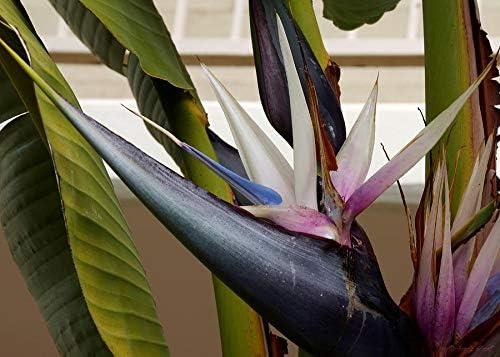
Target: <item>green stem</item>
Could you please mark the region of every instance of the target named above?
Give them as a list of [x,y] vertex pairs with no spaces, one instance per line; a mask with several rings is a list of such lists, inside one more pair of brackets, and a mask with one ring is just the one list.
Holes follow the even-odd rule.
[[[476,70],[473,44],[470,33],[471,29],[468,6],[469,2],[461,0],[423,0],[423,9],[425,54],[425,70],[426,116],[428,120],[432,120],[469,86],[473,78],[477,75]],[[450,180],[454,182],[451,197],[451,208],[453,217],[456,212],[474,165],[474,159],[479,143],[484,140],[478,100],[474,95],[463,108],[448,135],[443,139],[446,146],[448,173]],[[437,151],[433,150],[435,156]]]

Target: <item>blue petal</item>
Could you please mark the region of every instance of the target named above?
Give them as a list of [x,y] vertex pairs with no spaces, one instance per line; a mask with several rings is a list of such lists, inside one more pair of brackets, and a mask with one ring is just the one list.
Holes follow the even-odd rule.
[[223,166],[195,148],[185,143],[181,143],[181,147],[187,152],[191,154],[207,165],[211,169],[225,180],[236,190],[250,200],[253,204],[260,205],[280,205],[283,201],[279,193],[270,188],[253,182],[237,174]]

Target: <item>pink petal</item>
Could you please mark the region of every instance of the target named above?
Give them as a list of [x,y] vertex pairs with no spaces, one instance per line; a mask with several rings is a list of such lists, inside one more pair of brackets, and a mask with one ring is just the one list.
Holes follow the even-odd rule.
[[453,254],[454,275],[455,295],[456,306],[460,306],[466,287],[469,274],[470,263],[474,249],[475,241],[476,240],[472,239],[462,246],[457,249]]
[[432,336],[434,320],[435,291],[434,280],[434,274],[436,239],[443,231],[442,216],[443,212],[440,198],[442,194],[443,182],[445,174],[445,166],[440,162],[436,171],[433,186],[432,204],[429,213],[426,218],[423,247],[417,275],[415,307],[417,322],[422,332],[429,341]]
[[500,218],[494,225],[488,237],[482,247],[477,257],[468,279],[465,291],[458,312],[456,320],[456,327],[455,334],[458,339],[462,338],[467,332],[482,295],[485,287],[495,263],[500,247]]
[[328,239],[339,240],[339,236],[336,228],[328,217],[315,210],[307,208],[295,206],[286,207],[280,206],[242,206],[242,208],[254,215],[254,216],[267,219],[291,231],[299,232],[314,235]]

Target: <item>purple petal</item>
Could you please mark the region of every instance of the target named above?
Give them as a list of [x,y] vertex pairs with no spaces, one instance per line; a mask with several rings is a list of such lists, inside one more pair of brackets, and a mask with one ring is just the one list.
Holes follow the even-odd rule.
[[474,315],[477,309],[479,302],[491,273],[500,248],[500,220],[497,220],[492,229],[488,237],[482,247],[477,257],[469,276],[464,294],[457,315],[455,334],[458,340],[465,335],[468,330]]
[[460,247],[453,253],[454,276],[455,294],[456,306],[460,306],[466,287],[469,274],[469,267],[471,259],[473,254],[475,242],[473,238],[470,241]]
[[[481,199],[486,172],[492,147],[493,137],[489,137],[486,146],[482,145],[478,152],[473,170],[452,226],[452,234],[454,234],[462,229],[467,223],[480,209]],[[473,239],[457,249],[453,255],[455,291],[456,306],[460,306],[467,282],[470,269],[470,263],[473,253],[475,244]]]
[[451,246],[451,233],[450,214],[449,191],[447,176],[445,173],[444,177],[445,185],[444,198],[445,202],[444,213],[444,232],[442,247],[442,251],[435,305],[435,315],[433,331],[433,342],[436,347],[444,347],[448,345],[453,336],[455,320],[455,300],[454,285],[453,264]]
[[440,162],[434,178],[433,189],[433,196],[432,204],[425,219],[425,228],[421,259],[420,258],[416,283],[416,290],[415,309],[417,322],[422,332],[429,341],[432,336],[435,312],[434,310],[436,289],[434,283],[434,271],[435,261],[436,239],[443,231],[442,217],[443,211],[440,198],[442,195],[443,181],[445,174],[445,166]]

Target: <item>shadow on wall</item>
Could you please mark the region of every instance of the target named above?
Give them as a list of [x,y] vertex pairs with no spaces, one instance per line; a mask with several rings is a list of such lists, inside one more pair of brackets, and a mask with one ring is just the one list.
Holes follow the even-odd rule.
[[[133,200],[123,201],[123,209],[131,227],[155,296],[160,317],[163,323],[172,355],[182,357],[221,356],[217,323],[217,318],[210,274],[201,264],[170,235],[141,204]],[[56,356],[57,352],[34,302],[31,298],[11,257],[5,240],[0,233],[0,281],[3,286],[0,301],[0,356]],[[367,231],[372,240],[385,280],[392,295],[397,301],[406,290],[411,279],[412,269],[409,254],[407,228],[401,204],[376,204],[361,217],[360,222]]]

